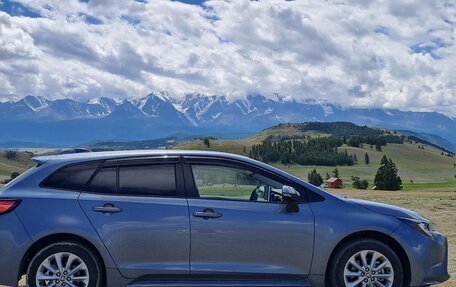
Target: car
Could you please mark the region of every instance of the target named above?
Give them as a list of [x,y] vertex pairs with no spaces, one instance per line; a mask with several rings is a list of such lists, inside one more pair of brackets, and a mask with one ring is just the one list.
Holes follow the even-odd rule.
[[141,151],[94,152],[36,157],[36,165],[0,190],[0,284],[16,286],[19,279],[25,274],[30,287],[167,286],[270,286],[353,286],[428,286],[447,280],[447,238],[434,230],[431,221],[416,212],[393,206],[335,196],[279,169],[243,156],[224,153],[200,151],[156,150]]

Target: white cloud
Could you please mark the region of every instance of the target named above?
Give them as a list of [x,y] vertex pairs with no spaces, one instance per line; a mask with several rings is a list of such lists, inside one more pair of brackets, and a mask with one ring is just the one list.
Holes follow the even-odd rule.
[[435,111],[456,117],[455,39],[456,7],[451,1],[379,1],[342,0],[322,1],[289,1],[209,0],[203,7],[165,0],[155,0],[146,2],[91,0],[87,3],[77,1],[39,0],[22,0],[21,4],[41,14],[42,18],[17,17],[0,12],[0,94],[22,95],[27,94],[84,99],[99,96],[122,97],[140,97],[152,90],[166,90],[175,95],[193,91],[239,97],[254,93],[270,96],[276,93],[288,98],[300,100],[313,99],[349,106],[380,107]]

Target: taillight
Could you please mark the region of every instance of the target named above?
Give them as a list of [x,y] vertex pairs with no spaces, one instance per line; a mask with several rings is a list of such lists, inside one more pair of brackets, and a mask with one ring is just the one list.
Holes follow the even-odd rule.
[[0,199],[0,215],[5,214],[12,211],[20,202],[20,200],[4,199]]

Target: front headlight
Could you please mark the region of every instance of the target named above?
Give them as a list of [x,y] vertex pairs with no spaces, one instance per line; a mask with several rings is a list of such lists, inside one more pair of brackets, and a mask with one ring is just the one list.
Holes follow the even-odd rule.
[[408,218],[402,217],[398,217],[398,219],[417,230],[418,231],[430,237],[434,237],[432,235],[433,228],[433,224],[432,222],[418,219]]

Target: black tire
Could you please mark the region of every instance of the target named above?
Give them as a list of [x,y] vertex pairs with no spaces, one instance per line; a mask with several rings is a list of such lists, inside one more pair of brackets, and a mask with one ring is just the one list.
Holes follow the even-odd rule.
[[[336,287],[345,287],[344,274],[345,266],[352,256],[361,251],[370,250],[378,252],[384,255],[390,262],[394,272],[394,279],[392,287],[403,287],[403,270],[401,262],[398,256],[394,251],[394,250],[385,244],[379,241],[371,239],[358,239],[349,242],[340,247],[333,256],[328,269],[327,286]],[[362,287],[362,284],[358,285]]]
[[104,270],[102,270],[102,265],[99,261],[97,256],[88,248],[81,244],[73,242],[59,242],[47,246],[37,253],[31,261],[27,271],[27,286],[32,287],[37,287],[36,280],[37,273],[40,266],[46,259],[54,254],[61,253],[70,253],[75,255],[80,258],[87,267],[89,278],[87,287],[100,287],[102,286]]

